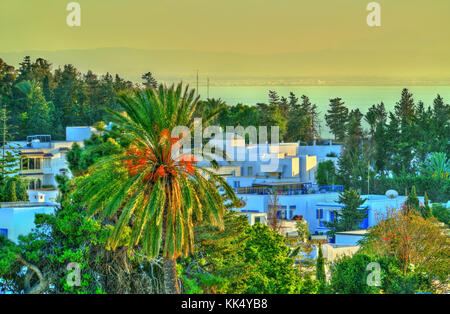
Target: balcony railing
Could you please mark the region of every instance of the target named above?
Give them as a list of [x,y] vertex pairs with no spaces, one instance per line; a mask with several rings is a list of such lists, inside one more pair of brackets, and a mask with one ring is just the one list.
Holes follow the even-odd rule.
[[319,193],[342,192],[344,187],[341,185],[327,185],[307,184],[303,184],[302,188],[277,187],[253,187],[235,188],[235,192],[238,194],[245,194],[270,195],[275,193],[279,195],[289,195],[312,194]]

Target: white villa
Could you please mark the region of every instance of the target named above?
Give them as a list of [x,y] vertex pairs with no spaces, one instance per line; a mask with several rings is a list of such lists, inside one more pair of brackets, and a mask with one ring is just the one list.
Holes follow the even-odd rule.
[[[30,201],[39,201],[54,202],[57,194],[57,183],[55,177],[57,175],[63,175],[72,176],[68,167],[66,159],[66,152],[76,143],[83,147],[83,140],[90,138],[93,132],[96,132],[93,127],[66,127],[66,141],[53,141],[50,135],[28,135],[26,141],[20,141],[10,142],[9,145],[13,150],[18,151],[21,158],[19,175],[25,178],[28,182],[28,192],[30,197]],[[44,194],[44,200],[41,199]]]
[[83,147],[83,140],[90,138],[95,129],[91,127],[66,127],[66,141],[53,141],[49,135],[34,135],[28,136],[26,141],[22,141],[10,142],[8,145],[13,152],[21,155],[20,169],[19,174],[27,179],[28,183],[28,193],[30,201],[24,202],[0,203],[0,235],[4,235],[11,240],[16,242],[19,235],[25,235],[29,233],[34,226],[34,220],[35,214],[42,213],[53,213],[56,205],[56,200],[58,193],[55,175],[62,174],[72,177],[66,159],[66,152],[76,143]]

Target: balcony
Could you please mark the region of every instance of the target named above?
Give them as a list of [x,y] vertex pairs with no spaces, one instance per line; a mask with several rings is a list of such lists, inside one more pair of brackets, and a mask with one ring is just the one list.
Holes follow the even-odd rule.
[[235,188],[235,192],[238,194],[246,194],[267,195],[271,195],[275,193],[279,195],[289,195],[312,194],[322,193],[343,192],[343,185],[320,185],[308,183],[302,183],[294,187],[286,185],[274,185],[270,187],[256,186],[240,188]]

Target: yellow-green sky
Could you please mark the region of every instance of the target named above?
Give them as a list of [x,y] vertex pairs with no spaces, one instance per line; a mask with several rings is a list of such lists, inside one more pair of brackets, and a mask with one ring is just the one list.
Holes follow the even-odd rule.
[[450,0],[379,0],[381,7],[381,27],[371,28],[366,23],[368,0],[103,0],[79,0],[82,10],[80,27],[69,28],[66,24],[66,0],[0,0],[0,57],[15,65],[24,53],[47,57],[55,64],[72,63],[84,70],[90,68],[99,71],[117,72],[132,78],[149,70],[164,78],[185,77],[199,70],[206,75],[225,78],[279,78],[280,82],[287,78],[333,81],[343,78],[373,80],[382,79],[450,81]]

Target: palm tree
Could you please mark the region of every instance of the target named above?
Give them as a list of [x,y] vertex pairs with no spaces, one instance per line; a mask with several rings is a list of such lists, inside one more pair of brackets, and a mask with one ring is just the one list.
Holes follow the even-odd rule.
[[446,153],[442,152],[436,152],[429,155],[426,160],[422,163],[421,168],[421,172],[426,175],[435,177],[446,178],[449,176],[450,170],[450,159],[448,159]]
[[[172,148],[180,139],[171,137],[170,130],[177,126],[185,126],[193,130],[193,117],[199,98],[194,96],[194,90],[183,89],[180,83],[175,89],[173,85],[169,88],[161,85],[156,89],[135,92],[134,96],[121,95],[119,101],[125,112],[121,113],[110,111],[113,121],[131,140],[130,148],[123,153],[118,153],[101,159],[92,166],[89,174],[80,179],[77,189],[90,215],[95,215],[102,219],[112,219],[114,226],[108,240],[108,245],[113,249],[122,245],[127,245],[130,253],[135,246],[141,245],[148,259],[163,256],[164,288],[166,293],[179,293],[176,269],[176,259],[180,256],[187,256],[194,251],[193,223],[205,218],[213,225],[223,228],[223,217],[225,206],[219,187],[223,188],[226,196],[233,201],[238,201],[232,189],[223,178],[204,168],[200,169],[194,156],[184,153],[177,157],[172,156]],[[214,118],[214,111],[209,120]]]

